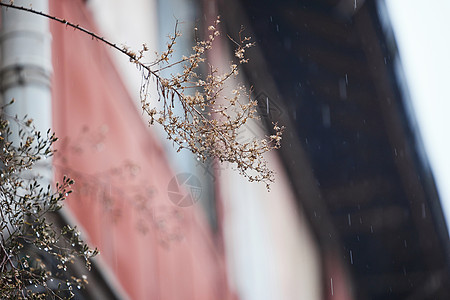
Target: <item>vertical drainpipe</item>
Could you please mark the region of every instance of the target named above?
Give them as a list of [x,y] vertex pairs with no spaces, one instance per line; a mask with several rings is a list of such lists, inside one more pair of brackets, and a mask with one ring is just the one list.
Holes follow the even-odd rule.
[[[14,98],[16,102],[6,108],[5,114],[9,116],[18,116],[20,120],[26,115],[33,120],[34,125],[44,136],[51,125],[51,100],[50,79],[52,71],[51,62],[51,38],[48,21],[46,18],[23,11],[2,7],[0,42],[0,90],[3,104],[8,103]],[[48,12],[48,0],[15,0],[14,4],[19,6],[30,7],[37,11]],[[51,180],[51,165],[48,161],[34,167],[34,171],[44,177],[44,183],[48,184]],[[10,122],[13,132],[17,129],[16,124]],[[18,139],[13,137],[13,142]]]

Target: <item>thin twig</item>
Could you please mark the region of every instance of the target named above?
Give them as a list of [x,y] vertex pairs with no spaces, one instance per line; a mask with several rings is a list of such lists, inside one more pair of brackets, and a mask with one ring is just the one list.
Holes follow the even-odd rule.
[[5,7],[19,10],[24,11],[41,16],[60,23],[73,28],[82,32],[88,35],[92,38],[100,41],[104,43],[118,51],[124,54],[130,58],[131,62],[135,63],[144,68],[158,78],[160,77],[148,67],[137,59],[136,56],[129,52],[125,49],[120,47],[116,44],[93,32],[83,27],[58,17],[50,15],[44,12],[35,10],[34,9],[16,5],[12,3],[6,3],[0,2],[0,6],[4,6]]

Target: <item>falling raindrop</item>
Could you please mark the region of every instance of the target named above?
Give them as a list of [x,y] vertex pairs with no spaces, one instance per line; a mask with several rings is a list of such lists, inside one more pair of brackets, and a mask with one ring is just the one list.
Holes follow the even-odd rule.
[[348,214],[348,223],[350,227],[352,225],[351,218],[350,214]]
[[350,260],[350,261],[353,266],[353,259],[352,250],[349,250]]
[[330,280],[331,293],[332,297],[334,295],[333,280],[331,277]]

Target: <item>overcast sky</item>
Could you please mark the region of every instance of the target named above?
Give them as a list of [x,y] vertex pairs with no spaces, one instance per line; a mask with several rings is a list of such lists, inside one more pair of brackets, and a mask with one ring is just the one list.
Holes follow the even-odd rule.
[[433,171],[440,195],[448,226],[450,219],[450,0],[385,0],[394,30],[404,70],[411,96],[416,117],[431,167]]

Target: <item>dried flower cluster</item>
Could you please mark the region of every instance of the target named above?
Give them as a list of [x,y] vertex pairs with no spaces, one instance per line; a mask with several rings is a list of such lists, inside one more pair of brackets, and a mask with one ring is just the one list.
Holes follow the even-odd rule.
[[[258,119],[257,110],[257,102],[252,100],[243,86],[238,86],[226,95],[227,88],[226,84],[227,80],[238,75],[239,66],[249,61],[245,56],[246,51],[254,45],[248,37],[242,37],[242,30],[239,34],[239,42],[232,40],[236,46],[234,53],[236,62],[231,63],[229,71],[220,74],[217,69],[206,63],[206,53],[212,49],[214,40],[220,35],[218,28],[221,19],[217,18],[213,25],[209,26],[207,39],[197,41],[193,48],[193,53],[187,57],[183,56],[180,60],[173,62],[171,60],[177,38],[181,35],[175,27],[175,34],[169,37],[170,41],[167,45],[167,50],[160,54],[153,64],[142,64],[141,60],[146,47],[137,54],[129,52],[132,62],[136,63],[143,71],[143,82],[141,92],[141,102],[143,110],[150,116],[149,124],[158,123],[163,126],[169,140],[173,141],[179,151],[183,149],[188,149],[197,156],[198,160],[204,161],[209,157],[234,164],[242,175],[250,181],[264,182],[269,190],[270,183],[274,181],[274,173],[269,168],[263,154],[273,149],[279,148],[282,135],[283,127],[273,124],[274,134],[262,139],[256,138],[249,142],[242,143],[238,141],[238,132],[250,119]],[[161,71],[171,68],[180,64],[183,68],[183,74],[171,74],[169,78],[165,78],[161,75]],[[157,99],[150,99],[148,90],[152,80],[156,85],[158,93]],[[202,75],[198,71],[202,65],[208,70],[206,75]],[[162,108],[157,109],[155,104],[156,100],[162,104]],[[182,106],[182,113],[177,113],[176,106]]]
[[[71,179],[65,177],[61,184],[57,184],[54,192],[50,186],[42,186],[42,178],[32,170],[36,163],[52,155],[51,146],[57,139],[49,130],[45,136],[34,129],[32,120],[28,119],[20,120],[13,118],[6,119],[3,116],[0,120],[0,237],[0,294],[3,299],[46,299],[50,297],[54,299],[66,299],[71,297],[72,289],[81,288],[86,278],[68,277],[66,271],[69,265],[77,258],[82,258],[89,269],[90,264],[89,259],[98,252],[90,249],[80,238],[79,232],[74,228],[67,226],[59,229],[51,223],[51,213],[60,209],[63,201],[70,193],[70,186],[74,183]],[[13,133],[10,127],[10,122],[14,122],[21,129]],[[56,265],[57,271],[52,271],[52,266],[48,265],[48,261]]]

